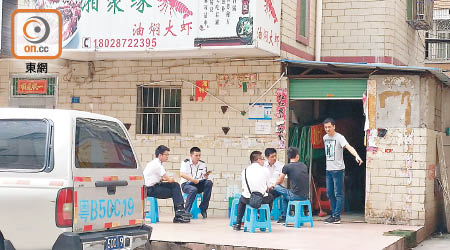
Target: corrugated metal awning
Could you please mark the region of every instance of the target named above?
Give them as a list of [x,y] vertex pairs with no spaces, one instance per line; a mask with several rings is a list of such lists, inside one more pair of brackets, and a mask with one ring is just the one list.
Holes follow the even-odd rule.
[[383,70],[405,72],[416,72],[421,73],[428,72],[434,75],[435,77],[448,86],[450,86],[450,79],[441,69],[437,68],[426,67],[404,66],[400,66],[385,64],[378,64],[356,63],[349,63],[333,62],[311,61],[294,60],[282,59],[281,61],[285,63],[307,67],[323,67],[330,66],[334,68],[349,69]]

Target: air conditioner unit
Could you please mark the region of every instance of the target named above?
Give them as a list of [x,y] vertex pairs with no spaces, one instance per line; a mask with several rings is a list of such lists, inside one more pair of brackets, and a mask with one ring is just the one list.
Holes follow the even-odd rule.
[[417,30],[431,30],[433,23],[433,12],[434,0],[408,0],[408,5],[407,22],[413,27]]

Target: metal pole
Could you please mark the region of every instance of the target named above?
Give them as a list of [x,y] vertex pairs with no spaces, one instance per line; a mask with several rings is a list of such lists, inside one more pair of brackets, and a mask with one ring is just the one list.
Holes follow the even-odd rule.
[[313,149],[311,139],[312,139],[311,136],[311,131],[310,133],[310,156],[309,173],[309,200],[312,201],[311,183],[312,177],[312,167],[313,153]]

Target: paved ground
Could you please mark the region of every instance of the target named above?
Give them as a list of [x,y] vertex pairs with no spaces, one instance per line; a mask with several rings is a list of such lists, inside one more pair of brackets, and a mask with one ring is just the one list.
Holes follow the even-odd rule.
[[325,224],[321,221],[314,221],[314,226],[312,229],[308,224],[301,228],[286,227],[272,222],[272,233],[258,231],[255,233],[241,232],[235,232],[228,225],[228,219],[224,218],[213,218],[193,220],[188,224],[172,224],[172,215],[161,215],[159,223],[151,224],[153,228],[152,240],[168,242],[187,242],[220,245],[253,247],[258,248],[287,249],[307,249],[314,250],[331,249],[335,250],[360,249],[374,249],[379,250],[389,246],[398,241],[401,237],[393,236],[383,236],[384,232],[400,229],[407,230],[417,230],[421,227],[366,224],[367,223],[343,223],[339,225],[329,225]]
[[418,245],[414,250],[446,250],[450,249],[450,234],[436,234],[426,240]]

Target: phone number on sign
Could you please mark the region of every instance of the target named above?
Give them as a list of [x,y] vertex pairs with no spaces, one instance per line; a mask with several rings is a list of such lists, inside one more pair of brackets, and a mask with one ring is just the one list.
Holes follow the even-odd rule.
[[156,38],[135,38],[133,39],[94,39],[94,44],[95,48],[121,48],[125,47],[130,48],[139,48],[156,47],[157,43]]

